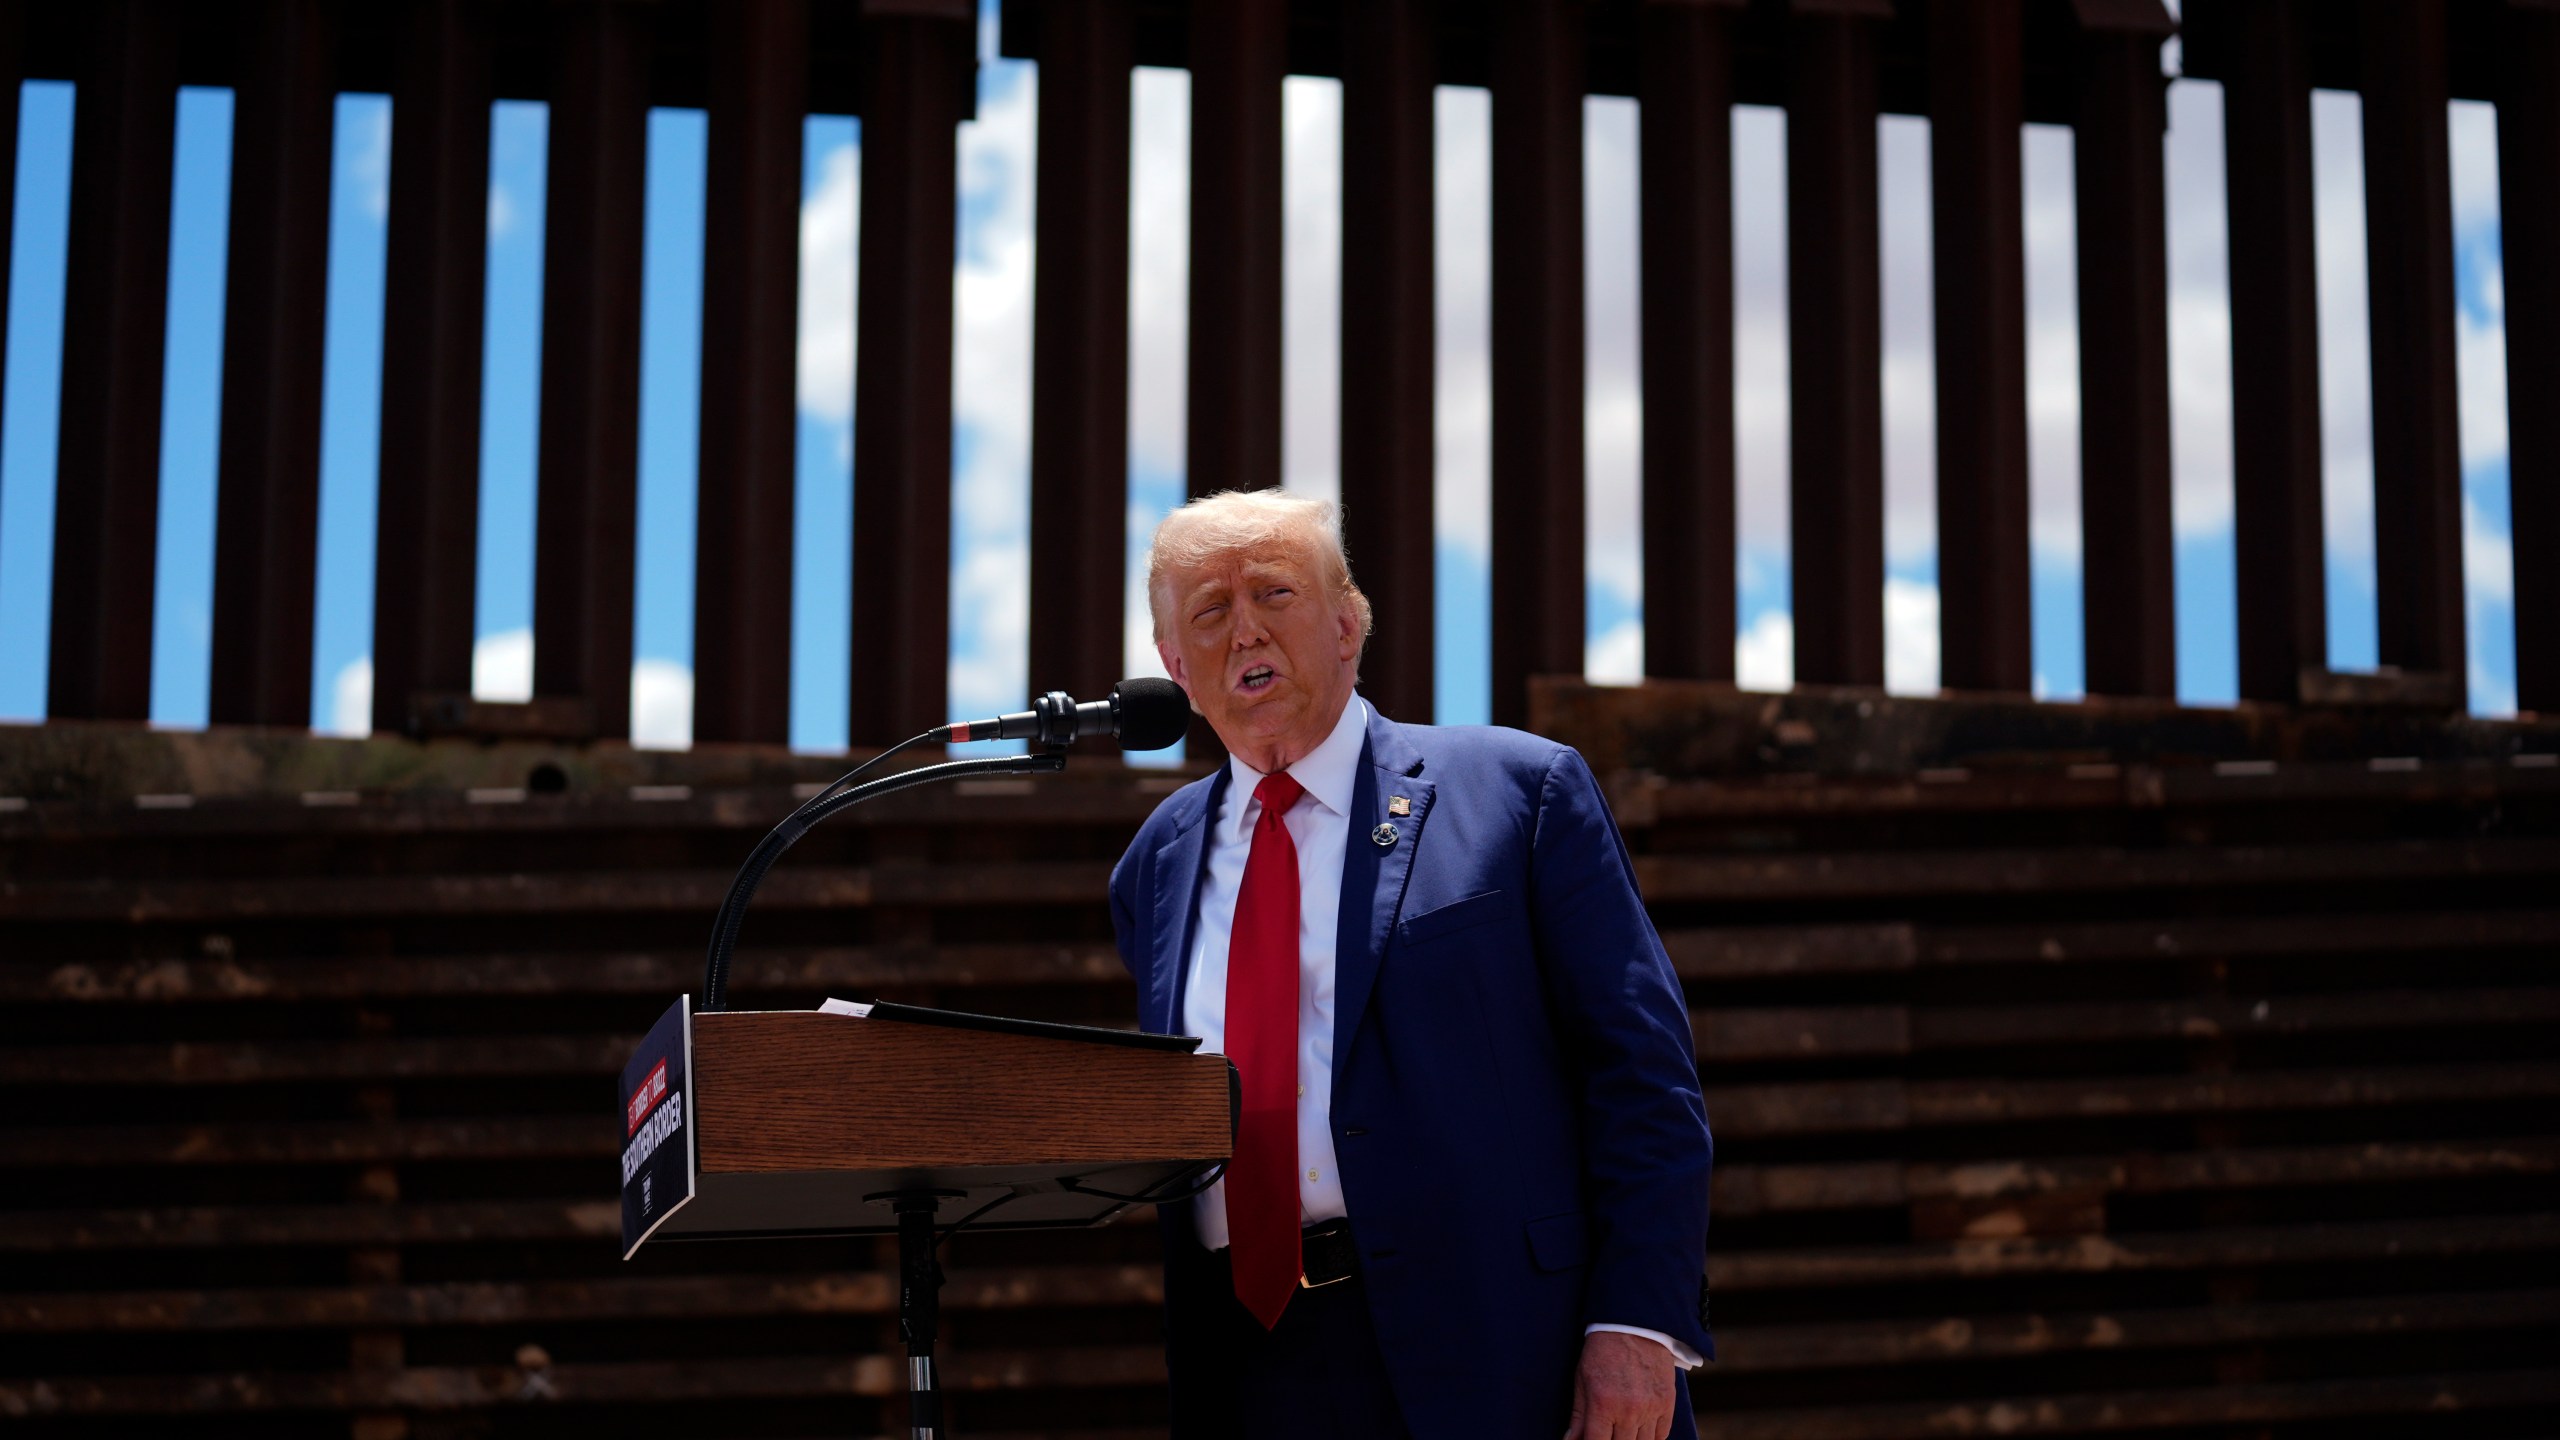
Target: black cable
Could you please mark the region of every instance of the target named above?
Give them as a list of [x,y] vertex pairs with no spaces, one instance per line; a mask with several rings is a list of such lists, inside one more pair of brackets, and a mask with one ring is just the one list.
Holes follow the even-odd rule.
[[1221,1160],[1199,1176],[1190,1188],[1178,1194],[1158,1195],[1154,1193],[1164,1182],[1133,1195],[1106,1191],[1084,1185],[1073,1177],[1062,1178],[1059,1182],[1061,1188],[1070,1192],[1127,1204],[1156,1204],[1173,1203],[1194,1198],[1204,1193],[1222,1179],[1229,1161]]
[[1065,768],[1064,754],[1045,752],[947,762],[884,776],[841,792],[823,793],[795,811],[765,836],[742,866],[718,914],[705,966],[702,1010],[707,1013],[724,1009],[729,966],[746,905],[773,864],[807,831],[839,811],[874,798],[916,786],[977,774],[1051,773]]
[[938,1233],[935,1240],[937,1246],[947,1241],[953,1236],[991,1211],[1019,1197],[1026,1192],[1019,1190],[1008,1190]]

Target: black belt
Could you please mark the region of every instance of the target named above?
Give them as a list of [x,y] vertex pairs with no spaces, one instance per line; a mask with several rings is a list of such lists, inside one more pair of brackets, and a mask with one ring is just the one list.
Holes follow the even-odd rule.
[[[1357,1274],[1356,1247],[1347,1218],[1337,1217],[1301,1229],[1301,1288],[1319,1288],[1354,1279]],[[1222,1263],[1231,1262],[1231,1250],[1223,1247],[1212,1253]]]

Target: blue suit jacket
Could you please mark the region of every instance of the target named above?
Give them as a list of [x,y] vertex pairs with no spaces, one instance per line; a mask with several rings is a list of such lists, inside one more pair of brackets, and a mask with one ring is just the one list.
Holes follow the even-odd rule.
[[[1404,726],[1371,712],[1352,805],[1339,917],[1332,1118],[1339,1171],[1380,1344],[1405,1418],[1417,1437],[1561,1434],[1585,1324],[1606,1321],[1661,1331],[1710,1356],[1702,1282],[1712,1152],[1682,991],[1634,887],[1632,868],[1603,796],[1577,751],[1517,730]],[[1144,1029],[1177,1033],[1209,831],[1230,773],[1224,765],[1161,804],[1117,866],[1110,884],[1120,953],[1136,980]],[[1170,1268],[1198,1249],[1189,1205],[1166,1207]],[[1175,1336],[1186,1334],[1181,1285],[1168,1275]],[[1179,1343],[1171,1353],[1178,1410],[1185,1366]],[[1685,1390],[1673,1434],[1693,1434]],[[1382,822],[1398,832],[1385,848],[1371,838]]]

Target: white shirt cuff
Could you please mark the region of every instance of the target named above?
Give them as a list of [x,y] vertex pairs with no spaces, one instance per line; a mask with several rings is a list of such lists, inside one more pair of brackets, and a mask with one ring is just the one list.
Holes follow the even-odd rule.
[[1610,1323],[1594,1323],[1586,1327],[1586,1335],[1598,1332],[1609,1332],[1635,1335],[1655,1341],[1669,1350],[1682,1371],[1696,1369],[1704,1363],[1703,1357],[1685,1344],[1666,1334],[1644,1328]]

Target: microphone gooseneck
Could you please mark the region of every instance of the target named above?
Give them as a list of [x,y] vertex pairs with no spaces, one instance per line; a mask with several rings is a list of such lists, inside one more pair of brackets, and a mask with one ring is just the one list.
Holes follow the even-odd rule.
[[[1061,748],[1082,736],[1113,736],[1125,750],[1147,750],[1168,747],[1183,736],[1190,712],[1187,697],[1171,680],[1143,676],[1122,681],[1107,700],[1081,703],[1056,690],[1042,697],[1031,711],[937,727],[879,753],[796,809],[763,838],[740,869],[718,913],[705,964],[701,1009],[706,1013],[724,1010],[730,964],[745,908],[768,871],[803,834],[839,811],[864,801],[918,785],[971,775],[1057,772],[1066,764]],[[857,785],[860,777],[892,756],[921,744],[1030,739],[1043,748],[1032,753],[955,761],[897,772]]]

